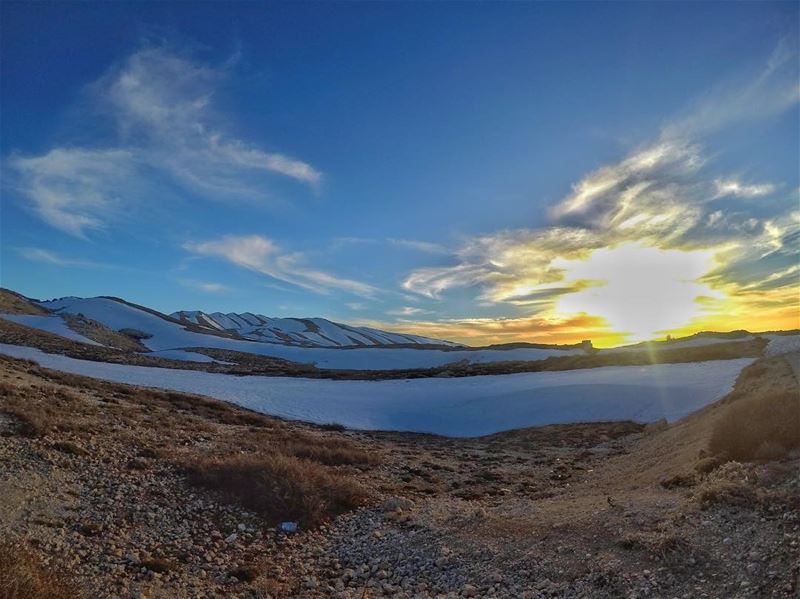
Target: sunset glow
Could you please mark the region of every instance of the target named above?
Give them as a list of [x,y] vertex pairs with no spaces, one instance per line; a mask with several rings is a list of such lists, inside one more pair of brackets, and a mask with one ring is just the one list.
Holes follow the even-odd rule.
[[708,251],[661,250],[630,242],[614,248],[603,248],[595,251],[585,260],[556,260],[557,265],[564,269],[566,281],[589,281],[590,285],[574,293],[562,295],[556,303],[555,312],[566,314],[584,313],[602,318],[611,330],[623,334],[631,341],[640,341],[662,336],[667,332],[680,330],[694,321],[701,320],[704,307],[710,299],[722,301],[723,295],[699,280],[714,267],[713,253]]

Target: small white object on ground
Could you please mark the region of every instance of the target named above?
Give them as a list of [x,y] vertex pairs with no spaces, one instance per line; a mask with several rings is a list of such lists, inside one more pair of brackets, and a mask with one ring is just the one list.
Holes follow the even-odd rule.
[[290,534],[296,532],[298,527],[298,522],[287,521],[280,523],[280,531]]

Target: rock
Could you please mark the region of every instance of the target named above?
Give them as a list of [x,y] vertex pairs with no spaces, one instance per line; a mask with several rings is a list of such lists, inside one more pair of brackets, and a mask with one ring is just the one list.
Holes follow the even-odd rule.
[[728,546],[731,545],[733,541],[732,540],[730,537],[727,537],[723,539],[723,545],[724,545]]
[[410,509],[414,506],[413,502],[403,497],[392,497],[384,502],[381,508],[384,512],[391,512],[402,511]]
[[298,528],[298,522],[287,521],[283,522],[279,525],[279,530],[284,533],[291,534],[296,532]]
[[235,542],[238,538],[238,534],[237,533],[233,533],[224,539],[226,543],[230,544]]

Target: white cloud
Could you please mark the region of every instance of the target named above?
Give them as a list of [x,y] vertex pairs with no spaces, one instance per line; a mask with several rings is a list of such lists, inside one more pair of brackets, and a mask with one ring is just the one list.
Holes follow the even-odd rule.
[[[229,134],[224,117],[216,112],[213,100],[220,84],[228,76],[227,67],[217,68],[196,62],[162,48],[145,48],[136,52],[89,87],[90,97],[112,117],[116,127],[115,144],[100,148],[65,146],[54,148],[39,156],[14,155],[8,162],[16,187],[45,222],[67,233],[84,238],[89,231],[103,228],[118,215],[144,196],[158,195],[165,179],[210,199],[270,200],[268,173],[284,176],[318,189],[323,175],[310,164],[281,153],[270,152]],[[81,116],[85,119],[96,118],[86,110]]]
[[721,129],[733,123],[770,117],[781,113],[797,104],[800,99],[800,83],[797,78],[797,50],[795,41],[781,40],[765,64],[758,69],[720,83],[691,105],[684,115],[675,119],[664,128],[664,137],[669,138],[679,138],[703,136]]
[[35,213],[51,226],[78,237],[84,237],[87,229],[103,229],[106,220],[121,210],[124,200],[122,189],[126,188],[129,179],[133,177],[136,171],[134,154],[126,150],[89,150],[73,148],[56,148],[41,156],[33,157],[12,156],[8,162],[17,175],[15,185],[29,200]]
[[718,179],[713,182],[716,187],[716,197],[722,197],[731,196],[745,198],[755,198],[771,194],[776,191],[776,186],[770,183],[760,184],[744,184],[735,179],[725,180]]
[[184,248],[196,254],[222,258],[236,265],[315,292],[324,294],[333,289],[344,291],[367,297],[373,296],[377,290],[370,285],[354,280],[338,277],[332,274],[310,268],[305,263],[305,257],[301,252],[286,253],[271,240],[259,235],[237,236],[230,235],[216,240],[185,244]]
[[419,240],[390,238],[388,241],[393,245],[404,247],[421,252],[435,254],[446,254],[450,253],[450,250],[441,244]]
[[21,247],[16,249],[24,258],[31,261],[49,264],[62,267],[89,268],[113,268],[112,265],[92,261],[68,258],[62,256],[52,251],[43,248],[33,247]]
[[228,292],[230,290],[227,286],[220,283],[204,281],[200,281],[192,279],[180,279],[179,283],[185,287],[198,290],[205,293],[216,294]]
[[398,316],[410,316],[426,314],[432,314],[432,311],[416,307],[408,306],[404,306],[404,307],[397,309],[387,311],[387,315]]

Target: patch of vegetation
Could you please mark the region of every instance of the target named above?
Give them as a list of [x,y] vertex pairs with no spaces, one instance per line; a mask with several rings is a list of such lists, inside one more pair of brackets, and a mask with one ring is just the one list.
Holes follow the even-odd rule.
[[664,479],[660,481],[661,486],[667,489],[682,488],[691,487],[697,484],[697,479],[695,475],[691,473],[685,473],[681,474],[678,474]]
[[726,406],[726,410],[714,426],[709,444],[711,453],[729,460],[748,461],[763,459],[780,459],[786,456],[789,451],[800,446],[800,394],[793,390],[762,393],[754,392],[742,397]]
[[30,551],[23,544],[4,541],[0,543],[0,597],[7,599],[79,599],[85,596],[75,585],[60,574],[50,566],[46,566]]
[[259,513],[272,523],[288,520],[299,521],[303,527],[313,527],[337,515],[356,508],[366,500],[366,493],[353,479],[313,462],[286,455],[273,454],[258,456],[235,456],[211,459],[200,459],[186,466],[189,483],[217,491],[222,497]]
[[53,444],[53,448],[68,454],[78,456],[83,456],[87,455],[87,451],[78,445],[72,442],[66,441],[59,441],[54,443]]
[[758,495],[755,489],[750,485],[746,483],[735,481],[706,481],[698,490],[694,498],[700,505],[704,509],[716,504],[722,504],[743,507],[753,507],[759,503]]
[[337,423],[327,423],[318,426],[322,430],[336,432],[343,432],[347,429],[344,425]]
[[140,562],[140,566],[157,573],[163,574],[175,569],[175,565],[168,560],[161,558],[149,558],[151,559],[146,559]]
[[66,322],[69,328],[89,339],[90,339],[108,347],[137,352],[144,352],[149,351],[137,338],[112,330],[101,323],[88,318],[81,314],[74,315],[70,314],[62,314],[62,317]]
[[85,536],[92,537],[97,536],[103,531],[102,525],[94,522],[81,523],[83,524],[78,525],[77,530]]
[[380,455],[372,451],[365,450],[346,438],[314,436],[297,432],[282,435],[275,444],[281,453],[331,466],[341,465],[374,464],[380,462]]
[[237,578],[241,582],[252,582],[257,578],[258,574],[257,570],[252,567],[248,566],[244,566],[235,569],[228,572],[228,576]]
[[15,292],[4,288],[0,288],[0,312],[10,314],[43,315],[47,315],[48,311],[34,304],[27,298]]

